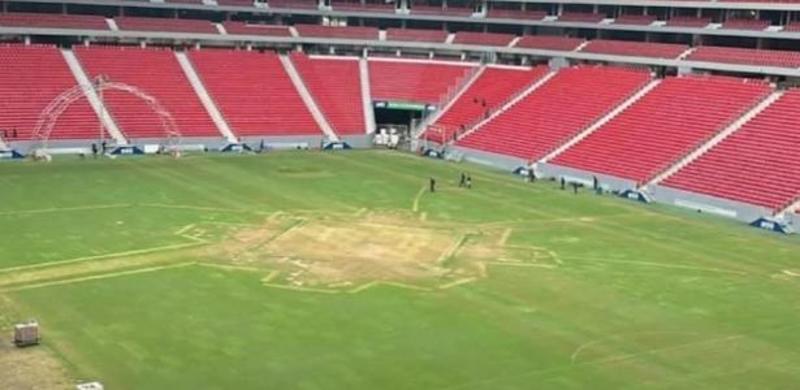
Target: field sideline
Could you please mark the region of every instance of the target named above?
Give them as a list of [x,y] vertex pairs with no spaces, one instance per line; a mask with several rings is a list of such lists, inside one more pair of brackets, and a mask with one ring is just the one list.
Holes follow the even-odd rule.
[[[746,227],[738,223],[658,205],[645,205],[583,191],[577,196],[549,182],[529,184],[504,173],[384,151],[355,151],[337,153],[283,152],[254,156],[188,156],[179,160],[155,158],[103,161],[62,159],[49,164],[0,163],[0,367],[11,367],[11,375],[0,375],[0,388],[67,388],[77,380],[99,380],[111,389],[297,389],[792,388],[800,381],[800,241]],[[8,347],[13,322],[32,317],[43,323],[44,346],[21,351]],[[475,188],[462,190],[455,185],[461,169],[471,172]],[[428,177],[437,177],[440,189],[432,195],[426,191]]]

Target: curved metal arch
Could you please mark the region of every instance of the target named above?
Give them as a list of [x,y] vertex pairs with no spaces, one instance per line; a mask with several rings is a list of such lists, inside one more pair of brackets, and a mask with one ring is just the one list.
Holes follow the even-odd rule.
[[[101,92],[109,90],[115,90],[129,93],[144,101],[159,117],[167,139],[167,145],[174,150],[182,135],[178,129],[172,116],[155,97],[136,87],[125,83],[109,81],[106,77],[101,75],[94,78],[90,86],[76,85],[63,92],[51,101],[39,115],[33,134],[34,139],[40,141],[45,149],[55,125],[60,116],[75,102],[85,97],[85,90],[92,88],[97,92]],[[107,112],[103,101],[102,111]]]

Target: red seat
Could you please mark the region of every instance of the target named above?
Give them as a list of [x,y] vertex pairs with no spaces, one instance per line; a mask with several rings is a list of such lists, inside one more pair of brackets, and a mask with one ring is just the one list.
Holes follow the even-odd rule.
[[[5,130],[8,136],[7,141],[32,139],[34,129],[41,113],[54,99],[64,92],[77,85],[76,81],[59,50],[53,46],[37,45],[33,46],[11,45],[0,45],[0,130]],[[60,116],[50,136],[51,139],[83,139],[87,140],[100,138],[100,122],[85,98],[76,101]],[[16,129],[17,138],[11,137]]]
[[547,13],[543,11],[531,10],[524,10],[526,11],[510,9],[493,8],[488,11],[487,16],[490,18],[515,19],[522,20],[540,20],[547,16]]
[[88,15],[58,14],[39,13],[0,13],[0,26],[13,27],[29,27],[52,28],[68,28],[81,29],[108,30],[108,25],[104,16]]
[[409,29],[399,28],[387,28],[386,39],[392,41],[431,42],[444,43],[448,36],[448,32],[444,30]]
[[511,34],[490,33],[472,32],[457,32],[453,43],[458,44],[480,45],[489,46],[508,46],[514,38],[515,36]]
[[276,54],[228,50],[200,50],[190,52],[190,57],[199,76],[233,131],[240,136],[260,136],[321,135],[321,130],[297,91]]
[[[83,66],[86,73],[91,77],[104,74],[113,82],[120,82],[133,86],[154,97],[172,116],[178,131],[185,137],[220,137],[221,135],[197,96],[171,50],[167,49],[144,49],[136,47],[111,47],[94,46],[90,47],[77,47],[75,51]],[[161,138],[165,136],[165,130],[160,118],[147,103],[127,92],[115,91],[106,91],[103,96],[106,103],[117,124],[128,139],[149,138]]]
[[437,62],[417,61],[402,61],[371,59],[369,65],[371,92],[373,100],[398,101],[413,102],[431,104],[437,104],[476,64],[472,63],[468,64],[446,64]]
[[759,65],[780,67],[795,68],[800,67],[800,52],[777,50],[764,50],[740,48],[706,46],[697,47],[686,59],[690,60],[750,65]]
[[337,38],[350,39],[377,40],[379,32],[377,28],[373,27],[347,26],[337,27],[331,26],[311,25],[302,24],[294,26],[301,37]]
[[558,36],[536,35],[529,35],[527,36],[523,36],[515,45],[515,47],[524,48],[549,50],[568,51],[574,50],[581,45],[584,41],[583,39]]
[[599,39],[591,41],[581,49],[581,52],[585,52],[606,54],[632,56],[674,59],[678,57],[689,48],[688,45],[663,43],[624,41],[604,40]]
[[341,135],[366,134],[366,129],[362,100],[360,68],[357,58],[341,58],[337,59],[309,58],[306,54],[294,53],[291,57],[296,68],[302,77],[306,86],[325,117],[337,134]]
[[590,125],[646,84],[650,77],[648,71],[611,67],[574,67],[560,70],[556,75],[532,93],[482,127],[458,141],[457,145],[490,152],[512,156],[528,160],[537,160],[568,140]]
[[719,132],[753,106],[770,91],[769,86],[763,83],[735,78],[708,76],[669,77],[616,117],[553,160],[554,164],[602,173],[643,183],[660,173]]
[[714,196],[761,206],[776,211],[786,207],[800,195],[800,144],[800,124],[795,120],[800,114],[800,90],[795,89],[788,92],[737,131],[699,158],[665,181],[665,186]]
[[114,19],[119,29],[124,30],[167,32],[181,32],[196,33],[219,34],[214,24],[206,20],[166,18],[132,17],[118,17]]
[[547,73],[547,67],[540,66],[532,69],[514,68],[503,68],[487,67],[478,78],[450,107],[448,111],[442,114],[425,135],[427,139],[438,142],[444,142],[452,138],[453,134],[460,130],[462,126],[466,128],[484,118],[487,112],[491,112],[519,92],[524,89]]
[[230,21],[226,21],[223,25],[227,33],[233,35],[255,35],[268,36],[291,37],[291,32],[287,26],[281,26],[257,24],[249,24],[244,22]]

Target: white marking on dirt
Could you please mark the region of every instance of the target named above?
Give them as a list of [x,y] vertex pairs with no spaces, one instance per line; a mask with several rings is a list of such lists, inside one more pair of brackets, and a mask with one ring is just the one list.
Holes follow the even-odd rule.
[[252,267],[236,265],[231,265],[212,263],[202,262],[198,262],[197,265],[199,266],[220,269],[230,271],[239,271],[258,272],[262,272],[266,270],[255,267]]
[[511,228],[506,228],[498,242],[498,245],[503,246],[505,246],[513,231],[513,229]]
[[303,292],[309,292],[329,294],[337,294],[341,291],[327,289],[306,287],[287,285],[271,283],[263,283],[264,286],[267,287],[275,288],[294,291]]
[[800,277],[800,273],[789,270],[783,270],[782,272],[786,275],[793,277]]
[[440,286],[439,285],[439,289],[443,289],[441,290],[452,288],[458,286],[476,281],[479,278],[475,277],[468,277],[470,278],[465,278],[453,281]]
[[529,263],[511,262],[487,262],[487,264],[496,266],[498,265],[502,266],[523,267],[539,268],[554,269],[558,268],[557,266],[550,264]]
[[427,216],[428,216],[427,212],[424,212],[420,213],[420,218],[419,218],[421,222],[423,222],[427,221]]

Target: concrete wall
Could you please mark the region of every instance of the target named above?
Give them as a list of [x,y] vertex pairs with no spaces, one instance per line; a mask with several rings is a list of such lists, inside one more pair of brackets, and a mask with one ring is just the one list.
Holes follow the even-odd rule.
[[766,208],[752,205],[740,202],[706,195],[694,193],[667,187],[656,185],[647,190],[653,200],[658,202],[701,211],[737,219],[749,223],[754,221],[762,217],[767,217],[772,215],[772,211]]
[[474,163],[484,165],[511,172],[522,166],[527,166],[528,164],[526,160],[499,154],[477,150],[459,146],[455,146],[450,149],[463,154],[464,160]]
[[545,177],[550,177],[559,178],[563,176],[569,181],[579,181],[591,186],[593,182],[593,178],[597,177],[601,186],[610,190],[623,191],[636,188],[635,181],[619,178],[613,176],[596,173],[573,168],[560,166],[547,163],[537,165],[537,172]]

